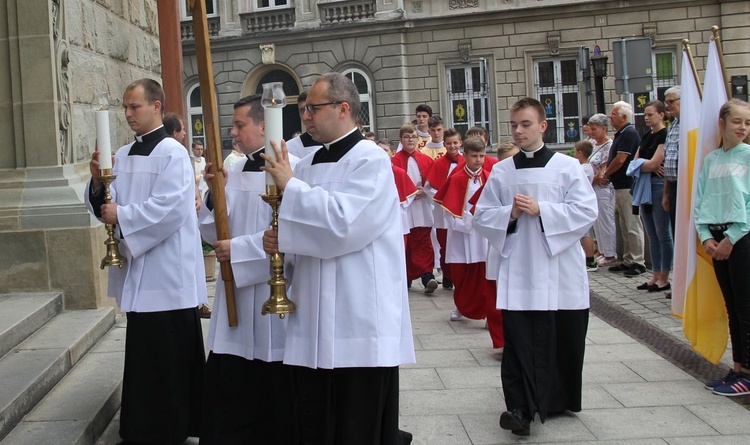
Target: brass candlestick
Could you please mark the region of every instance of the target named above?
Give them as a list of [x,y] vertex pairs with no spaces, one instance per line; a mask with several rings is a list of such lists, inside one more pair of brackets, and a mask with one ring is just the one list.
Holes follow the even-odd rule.
[[[270,297],[262,306],[262,315],[271,314],[279,315],[282,320],[287,314],[295,312],[295,304],[287,298],[286,291],[287,280],[284,276],[284,253],[275,253],[270,256],[270,265],[271,277],[268,281],[270,288]],[[276,185],[266,185],[266,193],[260,197],[272,207],[272,217],[271,226],[272,230],[278,230],[278,209],[283,196]]]
[[[107,252],[101,263],[100,268],[103,269],[108,266],[110,267],[115,266],[122,268],[128,261],[121,255],[118,249],[119,240],[117,240],[114,234],[115,229],[115,225],[109,224],[104,224],[108,235],[108,239],[104,242],[107,247]],[[116,178],[111,169],[102,169],[99,179],[104,185],[104,200],[106,204],[111,203],[112,197],[110,193],[110,183]]]

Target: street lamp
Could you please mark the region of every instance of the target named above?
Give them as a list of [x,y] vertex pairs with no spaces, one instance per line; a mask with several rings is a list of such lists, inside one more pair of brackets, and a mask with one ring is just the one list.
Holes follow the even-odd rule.
[[596,105],[597,113],[605,114],[605,112],[603,78],[607,76],[607,65],[608,57],[595,50],[595,54],[591,58],[591,62],[594,73],[595,81]]

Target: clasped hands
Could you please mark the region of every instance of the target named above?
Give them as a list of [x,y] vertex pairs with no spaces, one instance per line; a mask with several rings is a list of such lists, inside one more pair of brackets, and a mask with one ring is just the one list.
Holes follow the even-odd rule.
[[540,211],[538,202],[532,197],[528,195],[520,194],[515,194],[514,196],[513,205],[511,213],[511,218],[515,220],[519,218],[522,213],[526,213],[532,216],[540,216]]
[[704,249],[709,256],[718,261],[727,260],[731,254],[733,246],[728,237],[724,237],[720,243],[713,239],[709,239],[703,242]]

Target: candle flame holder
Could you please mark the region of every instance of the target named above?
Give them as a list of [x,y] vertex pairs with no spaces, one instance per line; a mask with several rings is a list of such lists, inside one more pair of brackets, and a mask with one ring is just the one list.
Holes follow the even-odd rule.
[[[119,240],[114,236],[115,225],[111,224],[105,224],[105,226],[108,236],[104,243],[106,245],[107,251],[105,256],[101,262],[100,268],[117,266],[118,268],[122,268],[127,262],[126,258],[121,255],[118,248]],[[104,185],[104,198],[105,204],[111,203],[112,199],[110,191],[110,185],[117,175],[113,175],[111,169],[105,169],[101,171],[99,179]]]
[[[262,305],[261,315],[271,314],[278,315],[281,319],[285,318],[286,314],[294,313],[296,309],[295,303],[288,299],[286,293],[286,288],[287,280],[284,276],[284,254],[280,252],[270,255],[270,267],[271,277],[268,281],[270,288],[270,298]],[[278,230],[278,211],[283,195],[276,185],[266,185],[266,194],[261,195],[262,199],[272,207],[272,216],[271,227],[274,231]]]

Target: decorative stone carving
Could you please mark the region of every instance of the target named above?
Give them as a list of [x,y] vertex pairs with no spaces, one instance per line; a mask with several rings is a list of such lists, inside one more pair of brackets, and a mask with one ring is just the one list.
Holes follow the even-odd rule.
[[275,63],[275,44],[271,43],[272,44],[261,44],[260,47],[262,59],[262,63],[267,65]]
[[68,70],[68,66],[70,61],[68,47],[67,37],[65,32],[62,0],[52,0],[53,37],[56,73],[56,104],[59,123],[58,128],[58,138],[61,164],[70,164],[75,162],[71,143],[70,124],[70,90]]
[[657,29],[656,24],[652,23],[644,23],[642,26],[643,34],[646,38],[647,36],[651,41],[652,48],[655,44],[655,40],[657,32]]
[[470,58],[471,44],[469,43],[462,43],[464,44],[459,44],[458,47],[462,62],[465,63],[469,62]]
[[454,10],[452,9],[473,8],[478,7],[478,0],[449,0],[449,9]]
[[412,1],[412,12],[417,13],[422,13],[423,11],[423,2],[420,0],[416,0]]
[[550,55],[559,55],[559,51],[560,37],[561,35],[560,31],[549,31],[547,34],[547,39],[550,51]]

